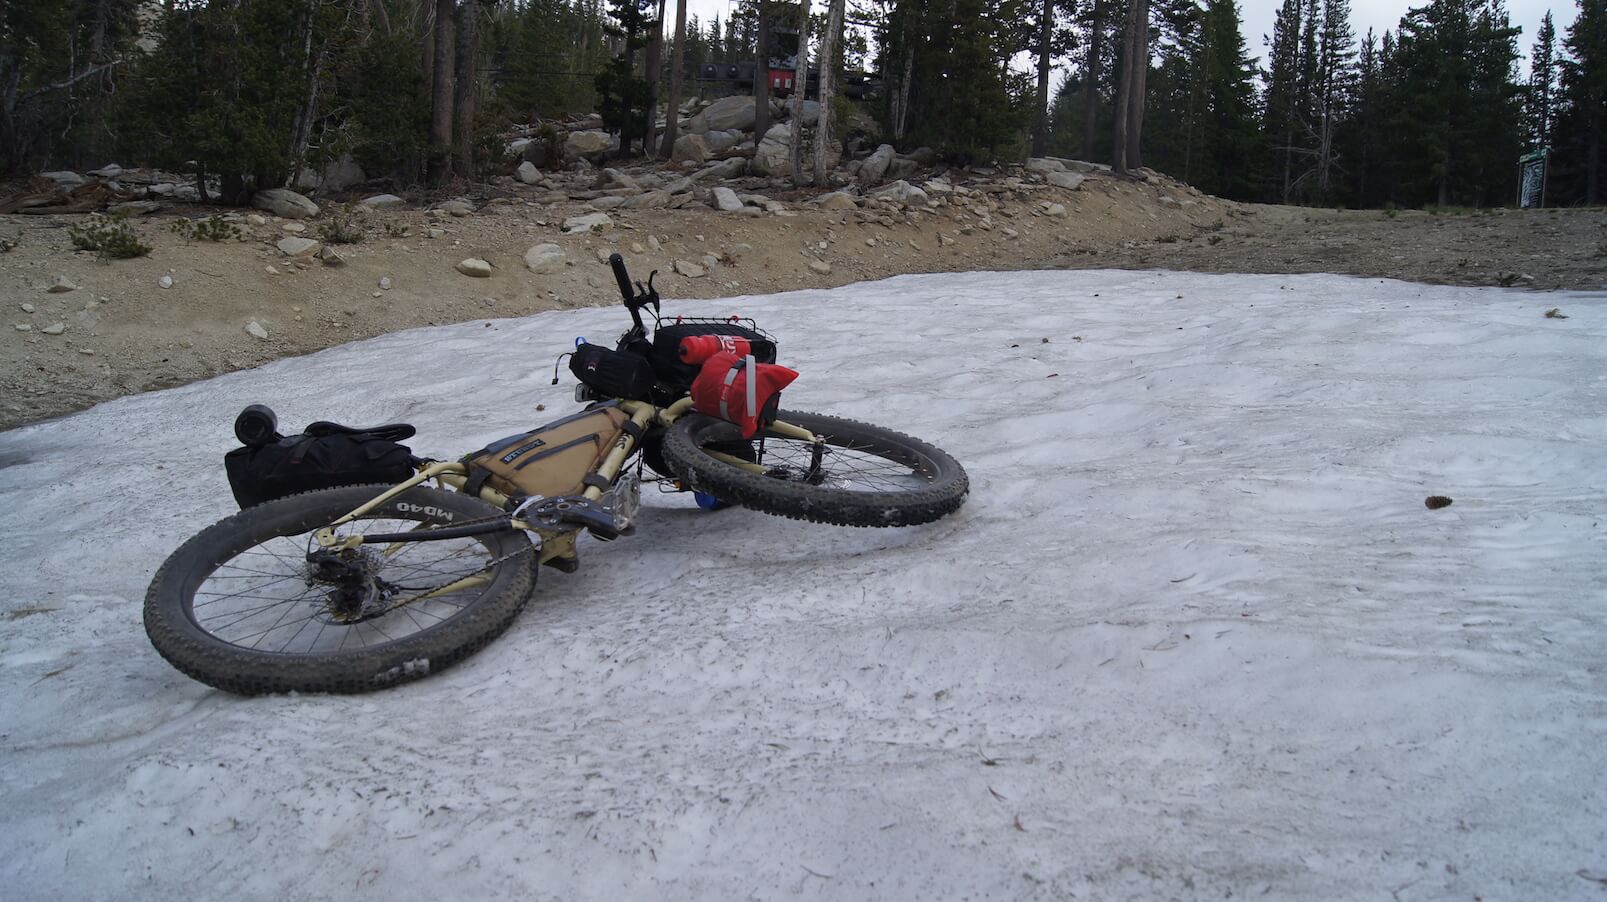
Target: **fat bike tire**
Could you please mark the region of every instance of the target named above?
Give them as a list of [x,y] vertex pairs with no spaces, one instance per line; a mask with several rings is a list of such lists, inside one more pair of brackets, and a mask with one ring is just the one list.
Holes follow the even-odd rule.
[[767,430],[762,443],[752,442],[764,474],[709,454],[709,450],[725,450],[741,438],[733,424],[696,413],[679,419],[664,435],[663,458],[685,485],[729,503],[780,516],[816,522],[855,527],[900,527],[932,522],[960,508],[970,488],[967,473],[950,455],[923,441],[885,428],[844,418],[794,411],[779,411],[778,420],[806,429],[825,440],[827,450],[818,467],[813,466],[811,445]]
[[[435,673],[476,652],[504,631],[527,602],[536,579],[531,544],[525,533],[510,529],[462,539],[359,546],[362,589],[340,594],[337,585],[305,558],[316,546],[311,534],[385,491],[388,485],[365,485],[308,492],[257,505],[206,528],[175,551],[159,569],[144,599],[144,623],[150,640],[162,657],[188,676],[219,689],[243,695],[295,692],[359,693],[380,689]],[[485,519],[502,513],[484,502],[459,493],[419,485],[336,532],[396,533]],[[464,579],[472,583],[447,592],[438,591]]]

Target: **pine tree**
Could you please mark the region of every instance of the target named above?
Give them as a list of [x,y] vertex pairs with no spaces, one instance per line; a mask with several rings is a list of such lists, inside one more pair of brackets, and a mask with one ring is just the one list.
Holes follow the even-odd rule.
[[599,97],[598,108],[606,129],[620,136],[620,154],[629,155],[633,142],[647,136],[645,116],[651,102],[651,90],[647,81],[636,74],[636,52],[646,47],[658,25],[649,12],[656,0],[608,0],[613,23],[604,27],[608,33],[622,40],[621,50],[594,80]]
[[1607,128],[1607,0],[1581,0],[1580,11],[1562,43],[1568,54],[1561,61],[1560,93],[1562,108],[1556,126],[1560,186],[1577,202],[1595,206],[1605,200],[1602,176],[1607,148],[1603,133]]
[[1273,33],[1269,40],[1268,68],[1264,75],[1265,86],[1263,128],[1275,171],[1279,173],[1279,180],[1273,195],[1285,203],[1289,200],[1294,173],[1295,134],[1300,122],[1299,58],[1302,8],[1299,0],[1284,0],[1274,19]]
[[1543,18],[1530,57],[1530,74],[1525,99],[1525,120],[1530,146],[1540,148],[1549,145],[1554,113],[1553,102],[1556,86],[1555,31],[1551,13],[1548,9]]
[[1350,0],[1325,0],[1323,18],[1318,40],[1318,70],[1313,102],[1315,193],[1320,202],[1331,203],[1333,199],[1333,181],[1339,162],[1336,143],[1339,130],[1350,111],[1354,90],[1355,65],[1352,58],[1354,35],[1349,24]]

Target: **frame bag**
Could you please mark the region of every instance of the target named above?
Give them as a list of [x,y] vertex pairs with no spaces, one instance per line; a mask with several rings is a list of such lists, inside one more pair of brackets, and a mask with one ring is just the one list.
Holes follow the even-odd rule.
[[464,492],[474,496],[483,485],[515,499],[539,496],[550,497],[579,495],[589,484],[607,490],[610,484],[595,473],[608,453],[626,432],[631,419],[615,404],[603,404],[539,428],[502,439],[462,458],[472,472]]

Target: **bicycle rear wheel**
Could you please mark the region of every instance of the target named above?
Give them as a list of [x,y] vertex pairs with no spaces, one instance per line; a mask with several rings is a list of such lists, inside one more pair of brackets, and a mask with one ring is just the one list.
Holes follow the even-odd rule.
[[[818,459],[813,444],[767,429],[761,441],[747,443],[752,455],[731,455],[732,442],[742,442],[735,425],[702,414],[682,417],[666,433],[662,450],[667,463],[686,485],[724,501],[786,517],[846,526],[873,527],[912,526],[938,519],[960,508],[969,489],[968,474],[949,454],[921,440],[870,424],[812,413],[780,411],[777,419],[810,431],[825,441]],[[727,459],[732,456],[757,461],[757,469]]]
[[[459,539],[367,545],[339,555],[321,554],[312,534],[390,487],[370,485],[309,492],[255,506],[207,528],[176,550],[159,570],[148,591],[143,609],[147,633],[158,652],[182,672],[213,687],[245,695],[279,692],[365,692],[437,672],[477,651],[505,629],[528,600],[535,579],[530,542],[523,532],[509,530]],[[337,535],[396,533],[499,516],[497,508],[459,493],[419,486],[337,530]]]

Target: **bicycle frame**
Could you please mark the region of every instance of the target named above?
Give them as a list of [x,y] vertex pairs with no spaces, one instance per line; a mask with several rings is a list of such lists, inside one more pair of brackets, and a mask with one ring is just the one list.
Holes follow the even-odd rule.
[[[553,528],[510,516],[505,521],[490,521],[482,526],[442,530],[421,530],[417,536],[366,537],[358,534],[341,539],[336,537],[333,529],[353,521],[412,488],[431,480],[462,492],[471,473],[463,463],[438,461],[425,463],[414,476],[390,488],[314,533],[314,539],[324,550],[339,551],[352,549],[374,540],[390,543],[384,554],[388,556],[399,550],[402,543],[449,537],[457,537],[515,529],[534,533],[541,538],[538,564],[574,556],[578,527]],[[691,410],[693,402],[688,396],[663,409],[643,401],[619,400],[619,405],[641,432],[651,427],[667,428]],[[612,485],[640,443],[626,431],[595,471]],[[822,440],[807,430],[778,420],[767,427],[768,432],[822,446]],[[495,507],[505,510],[512,499],[493,489],[482,486],[477,497]],[[475,575],[434,590],[427,595],[445,594],[484,583],[486,577]],[[719,452],[709,451],[709,455],[756,473],[765,473],[764,466]],[[604,489],[589,485],[579,497],[593,503],[605,497]]]

